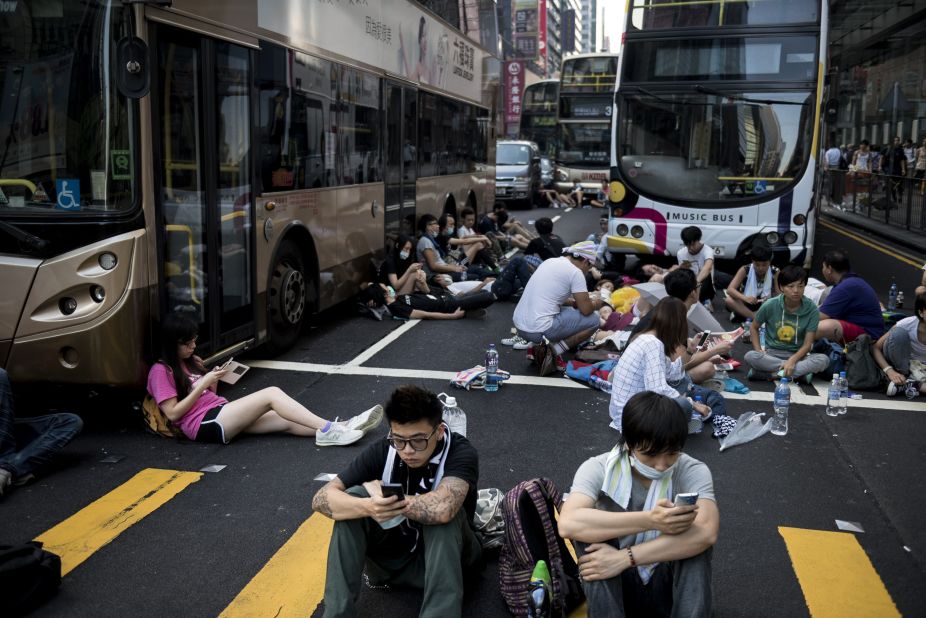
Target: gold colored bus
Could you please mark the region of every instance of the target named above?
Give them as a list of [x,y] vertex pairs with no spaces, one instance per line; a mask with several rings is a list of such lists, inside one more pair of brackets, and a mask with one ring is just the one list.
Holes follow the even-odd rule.
[[157,318],[170,310],[186,312],[200,322],[198,346],[208,361],[263,343],[280,350],[292,345],[309,315],[351,298],[394,236],[413,231],[415,217],[472,207],[485,212],[494,200],[494,151],[499,70],[494,9],[467,16],[462,33],[456,4],[440,16],[409,0],[365,0],[361,3],[276,0],[18,0],[0,3],[0,341],[0,362],[16,381],[129,386],[141,384],[154,350]]

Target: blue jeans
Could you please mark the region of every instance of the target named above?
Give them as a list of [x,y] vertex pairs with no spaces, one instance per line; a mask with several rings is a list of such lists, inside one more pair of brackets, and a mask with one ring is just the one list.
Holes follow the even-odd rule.
[[12,390],[7,372],[0,368],[0,468],[4,468],[12,474],[14,480],[28,476],[52,460],[55,454],[67,445],[82,429],[82,420],[74,414],[64,413],[51,414],[38,417],[15,419]]
[[492,291],[500,301],[507,300],[522,287],[526,287],[532,272],[527,262],[523,257],[515,256],[509,262],[500,275],[492,285]]

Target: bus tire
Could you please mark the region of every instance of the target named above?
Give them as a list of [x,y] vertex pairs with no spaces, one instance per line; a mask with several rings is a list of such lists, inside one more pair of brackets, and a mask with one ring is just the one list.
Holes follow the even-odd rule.
[[268,290],[269,298],[269,324],[270,338],[269,347],[274,352],[280,352],[290,348],[294,345],[303,327],[308,305],[306,274],[302,255],[296,243],[289,239],[283,242],[277,254]]

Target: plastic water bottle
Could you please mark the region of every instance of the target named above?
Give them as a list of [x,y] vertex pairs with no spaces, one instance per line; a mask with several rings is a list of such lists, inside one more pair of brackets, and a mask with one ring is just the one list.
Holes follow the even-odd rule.
[[774,416],[772,420],[771,433],[781,436],[788,434],[788,418],[791,395],[791,391],[788,378],[782,377],[774,393]]
[[527,616],[530,618],[549,618],[551,615],[551,609],[553,598],[552,580],[546,562],[541,560],[536,564],[531,576],[527,594]]
[[760,347],[763,351],[766,350],[766,328],[765,324],[762,324],[759,329],[759,339]]
[[[688,434],[694,434],[701,433],[703,429],[703,417],[698,411],[693,409],[691,415],[688,425]],[[703,399],[701,395],[694,395],[694,404],[703,404]]]
[[896,308],[899,309],[903,308],[904,302],[904,294],[902,290],[898,291],[896,301]]
[[750,318],[746,318],[743,324],[744,331],[742,336],[744,343],[749,343],[751,339],[751,327],[753,320]]
[[841,396],[841,385],[840,378],[838,373],[834,373],[829,388],[827,402],[826,413],[828,416],[835,417],[839,415],[840,402]]
[[844,370],[839,373],[839,403],[838,412],[841,416],[847,414],[848,396],[848,383],[846,373]]
[[448,426],[450,431],[465,437],[467,429],[467,420],[466,415],[462,409],[457,404],[455,397],[448,396],[444,393],[439,393],[438,398],[444,405],[442,416],[444,421]]
[[485,358],[486,376],[484,390],[488,392],[497,392],[499,387],[497,379],[497,372],[499,361],[498,353],[494,344],[490,344],[486,352]]
[[888,304],[887,306],[888,310],[892,311],[896,310],[897,306],[898,289],[895,281],[892,281],[889,291],[888,298]]

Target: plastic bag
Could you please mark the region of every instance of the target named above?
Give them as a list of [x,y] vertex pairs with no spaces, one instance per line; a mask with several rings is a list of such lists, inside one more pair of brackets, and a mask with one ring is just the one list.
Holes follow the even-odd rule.
[[737,419],[736,426],[726,437],[719,440],[721,452],[728,448],[749,442],[758,438],[771,430],[771,418],[763,424],[762,419],[765,415],[764,413],[746,412]]

